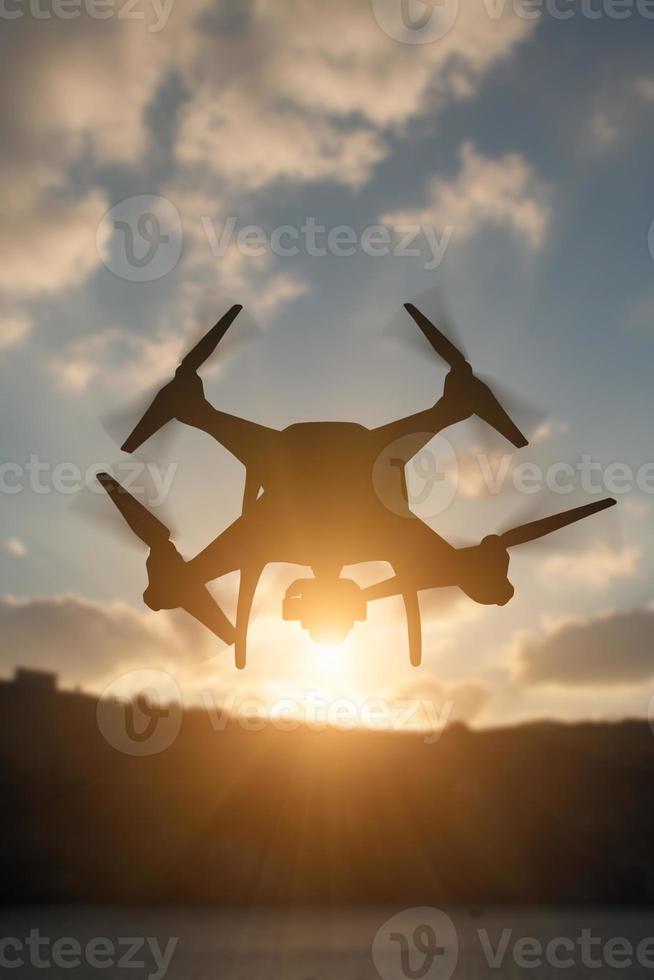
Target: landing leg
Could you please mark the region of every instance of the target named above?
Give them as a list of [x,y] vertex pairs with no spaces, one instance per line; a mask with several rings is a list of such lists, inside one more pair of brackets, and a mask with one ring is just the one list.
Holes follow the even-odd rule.
[[264,567],[261,563],[250,565],[245,564],[242,568],[241,573],[237,606],[235,642],[235,662],[237,669],[241,670],[246,666],[247,650],[247,637],[250,614],[257,585]]
[[402,596],[405,608],[407,621],[409,650],[410,661],[413,667],[420,667],[422,658],[422,644],[420,610],[417,592],[403,592]]

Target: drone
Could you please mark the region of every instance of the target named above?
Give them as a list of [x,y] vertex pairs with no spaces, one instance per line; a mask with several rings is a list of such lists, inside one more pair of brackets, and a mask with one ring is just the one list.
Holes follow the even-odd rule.
[[[285,563],[309,567],[314,576],[294,581],[283,598],[282,619],[299,623],[319,644],[341,643],[356,622],[366,621],[368,603],[395,595],[402,598],[406,615],[410,664],[417,667],[422,659],[419,591],[455,586],[479,604],[504,606],[515,592],[508,578],[509,549],[534,540],[614,505],[615,499],[606,498],[488,536],[476,545],[457,549],[411,512],[403,469],[438,432],[476,415],[519,449],[529,443],[485,382],[478,378],[460,350],[410,302],[404,306],[431,346],[449,367],[441,399],[428,409],[372,429],[353,422],[300,422],[279,430],[217,410],[207,401],[198,372],[243,308],[234,305],[181,360],[172,380],[160,390],[121,448],[130,454],[173,419],[211,435],[246,467],[241,515],[196,556],[186,561],[172,542],[170,529],[105,471],[96,476],[130,528],[149,549],[145,603],[153,610],[182,608],[229,646],[234,645],[236,668],[246,667],[248,626],[254,597],[262,572],[269,563]],[[240,573],[235,625],[227,618],[206,584],[237,569]],[[345,566],[382,561],[391,565],[392,576],[366,588],[340,575]],[[390,445],[392,458],[383,455]]]

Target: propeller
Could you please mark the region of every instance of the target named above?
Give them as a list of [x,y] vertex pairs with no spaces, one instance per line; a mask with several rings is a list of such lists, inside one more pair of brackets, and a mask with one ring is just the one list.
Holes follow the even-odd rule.
[[241,304],[235,304],[227,312],[191,349],[184,357],[177,368],[173,380],[159,390],[140,420],[121,446],[123,451],[131,453],[175,417],[176,409],[184,399],[187,385],[191,382],[198,369],[214,351],[236,317],[242,309]]
[[[147,562],[149,584],[144,597],[151,608],[167,607],[168,600],[173,596],[177,600],[170,605],[183,609],[206,626],[219,638],[229,645],[234,644],[235,634],[234,628],[204,584],[190,579],[185,562],[171,541],[169,528],[131,495],[108,473],[102,472],[97,474],[97,479],[136,536],[151,550]],[[165,595],[165,602],[160,605],[157,599]]]
[[[97,474],[93,474],[93,482],[86,482],[73,497],[68,507],[69,514],[76,519],[81,519],[104,531],[128,547],[138,547],[138,543],[134,535],[134,530],[122,518],[122,510],[106,507],[103,494],[97,487]],[[151,503],[160,500],[161,489],[154,485],[150,469],[145,467],[138,478],[138,497],[145,505],[154,507],[154,513],[148,511],[151,517],[169,530],[170,536],[174,537],[177,529],[165,503]],[[126,506],[126,490],[109,474],[102,474],[104,479],[108,477],[120,490],[121,505]],[[111,466],[112,472],[120,476],[122,467],[120,460]],[[108,483],[104,488],[108,493],[110,488]],[[114,492],[115,502],[119,498]],[[111,487],[112,493],[115,488]]]
[[528,445],[528,440],[517,426],[486,383],[474,375],[471,367],[464,355],[427,317],[411,303],[406,303],[405,308],[416,323],[431,346],[451,368],[451,376],[456,379],[474,413],[494,428],[518,449]]
[[121,514],[128,525],[136,536],[151,549],[170,540],[171,533],[169,528],[142,505],[111,476],[106,472],[97,473],[97,479]]
[[432,347],[450,367],[451,369],[464,368],[468,366],[467,360],[463,353],[412,303],[405,303],[404,307],[419,327],[425,338]]
[[523,524],[513,528],[498,536],[499,541],[503,548],[509,548],[535,540],[613,506],[618,502],[613,498],[604,498],[604,499],[570,509],[555,515]]

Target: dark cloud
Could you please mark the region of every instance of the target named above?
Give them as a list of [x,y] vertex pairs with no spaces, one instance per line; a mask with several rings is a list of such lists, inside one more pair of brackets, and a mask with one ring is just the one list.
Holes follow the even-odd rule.
[[652,640],[654,633],[654,609],[647,608],[638,610],[602,614],[587,620],[568,621],[557,626],[544,635],[524,634],[517,639],[516,670],[517,679],[527,684],[554,684],[568,686],[606,686],[616,684],[634,684],[654,676],[654,652]]
[[489,689],[481,683],[470,681],[448,684],[441,683],[428,677],[424,677],[399,686],[394,693],[394,697],[400,700],[430,701],[441,714],[446,704],[452,705],[447,714],[447,721],[473,721],[480,715],[487,705],[491,696]]
[[181,617],[136,611],[121,603],[104,604],[72,596],[60,596],[21,600],[8,597],[0,598],[0,634],[2,638],[2,663],[5,673],[9,673],[17,666],[57,671],[65,685],[76,684],[95,685],[116,669],[129,669],[145,667],[160,667],[189,660],[189,656],[201,653],[207,654],[207,637],[190,621],[184,624]]

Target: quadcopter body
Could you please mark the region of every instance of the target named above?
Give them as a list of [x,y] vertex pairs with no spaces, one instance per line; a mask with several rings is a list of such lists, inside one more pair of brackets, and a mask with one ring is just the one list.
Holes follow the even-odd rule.
[[[206,399],[197,370],[211,354],[242,308],[234,306],[182,360],[172,381],[161,390],[121,448],[130,453],[174,418],[214,437],[246,467],[242,515],[195,557],[186,562],[171,542],[169,529],[104,472],[97,477],[132,529],[150,549],[147,565],[149,583],[143,598],[152,609],[182,607],[235,649],[236,666],[245,667],[249,616],[258,581],[267,564],[282,562],[310,567],[315,578],[294,581],[281,605],[283,619],[299,622],[317,642],[340,643],[356,622],[365,622],[367,602],[394,595],[402,596],[406,613],[411,664],[421,663],[421,630],[418,591],[456,585],[477,603],[503,606],[514,593],[508,578],[509,548],[541,536],[614,504],[612,498],[599,501],[486,538],[478,546],[456,549],[410,511],[403,469],[437,432],[477,414],[519,449],[528,442],[483,380],[478,379],[460,351],[412,304],[405,307],[433,348],[450,366],[442,397],[424,411],[373,429],[349,422],[299,422],[279,431],[217,410]],[[206,583],[237,569],[240,575],[236,622],[233,626],[206,588]],[[364,589],[340,575],[344,566],[383,561],[391,565],[393,576]]]

